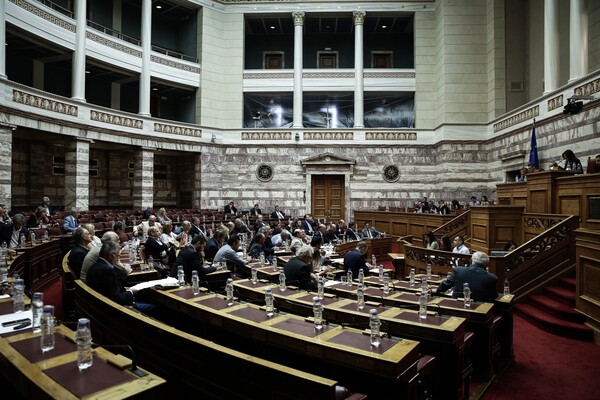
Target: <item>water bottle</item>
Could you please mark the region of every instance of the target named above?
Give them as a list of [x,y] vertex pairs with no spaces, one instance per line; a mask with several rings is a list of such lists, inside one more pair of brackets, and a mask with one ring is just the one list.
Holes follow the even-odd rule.
[[49,240],[49,235],[48,230],[45,230],[44,233],[43,237],[43,241],[45,242]]
[[198,272],[197,270],[193,270],[191,279],[192,281],[192,291],[194,295],[198,295],[200,291],[199,290],[199,279]]
[[430,290],[429,289],[428,283],[426,278],[423,278],[421,282],[421,291],[426,293]]
[[13,287],[13,308],[14,312],[20,312],[24,311],[24,280],[19,278],[15,279]]
[[431,280],[432,270],[432,265],[428,263],[426,267],[426,272],[427,280]]
[[19,238],[19,243],[21,246],[25,246],[26,244],[26,240],[25,235],[21,234]]
[[286,277],[284,272],[282,270],[279,275],[279,287],[282,292],[284,292],[286,289]]
[[365,305],[364,292],[364,285],[361,283],[359,283],[357,287],[357,308],[360,310],[364,309]]
[[269,287],[265,289],[265,306],[268,318],[274,315],[274,306],[272,289]]
[[464,283],[463,286],[463,290],[464,306],[466,307],[470,307],[471,297],[471,290],[468,283]]
[[314,296],[316,297],[313,297],[313,304],[314,324],[315,330],[321,330],[323,327],[322,309],[321,300],[318,296]]
[[133,244],[133,240],[130,240],[128,243],[128,250],[129,260],[130,262],[134,262],[135,260],[135,250]]
[[261,252],[259,256],[259,264],[261,268],[265,266],[265,256],[263,252]]
[[505,296],[509,296],[510,294],[510,284],[508,276],[507,276],[504,281],[504,286],[503,295]]
[[32,245],[35,244],[36,239],[36,235],[35,232],[31,231],[30,236]]
[[348,286],[352,286],[353,274],[351,270],[349,269],[347,272],[347,280]]
[[258,280],[257,275],[257,269],[256,265],[252,265],[251,268],[251,280],[252,284],[256,284]]
[[182,264],[177,267],[177,277],[178,283],[180,286],[184,286],[185,284],[185,275]]
[[90,323],[89,319],[85,318],[79,318],[77,326],[76,338],[77,350],[77,364],[80,371],[88,368],[92,366],[93,362],[92,339],[90,327]]
[[229,277],[226,282],[225,288],[227,305],[231,307],[234,303],[234,301],[233,280]]
[[379,281],[382,282],[383,282],[384,273],[385,269],[384,269],[383,265],[379,265],[378,276],[379,274]]
[[389,275],[386,273],[383,278],[383,292],[386,296],[387,295],[390,293],[389,284]]
[[5,265],[1,265],[3,266],[0,266],[0,282],[6,282],[8,279],[8,269]]
[[415,269],[413,268],[410,269],[409,280],[409,285],[410,287],[414,287],[415,285]]
[[360,284],[364,284],[364,271],[361,267],[361,269],[359,269],[358,278],[359,285]]
[[39,292],[34,292],[32,300],[32,323],[33,333],[37,333],[41,332],[41,319],[43,312],[43,293]]
[[150,255],[147,260],[147,262],[149,269],[152,269],[154,266],[154,261],[153,256]]
[[370,343],[372,347],[377,347],[381,344],[380,329],[381,323],[376,309],[370,309],[370,332],[371,330],[370,339]]
[[242,243],[242,247],[243,259],[247,259],[247,249],[245,243]]
[[371,260],[373,267],[376,267],[377,266],[377,262],[376,257],[375,255],[372,255]]
[[418,314],[421,319],[425,319],[427,316],[427,294],[426,292],[422,292],[419,298],[419,309]]
[[43,312],[41,320],[41,348],[42,352],[46,352],[54,349],[55,345],[54,330],[54,306],[50,305],[45,305],[43,308]]
[[323,277],[319,277],[318,279],[317,286],[317,294],[319,298],[323,299],[324,297],[324,284]]

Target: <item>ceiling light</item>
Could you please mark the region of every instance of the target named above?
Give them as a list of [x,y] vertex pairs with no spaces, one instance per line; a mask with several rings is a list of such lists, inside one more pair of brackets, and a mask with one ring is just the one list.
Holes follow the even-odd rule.
[[382,25],[382,29],[386,29],[387,27],[387,25]]
[[270,26],[270,29],[274,30],[276,27],[274,26]]
[[160,5],[156,5],[156,9],[162,9],[162,6]]
[[158,88],[155,87],[151,89],[154,91],[158,91]]

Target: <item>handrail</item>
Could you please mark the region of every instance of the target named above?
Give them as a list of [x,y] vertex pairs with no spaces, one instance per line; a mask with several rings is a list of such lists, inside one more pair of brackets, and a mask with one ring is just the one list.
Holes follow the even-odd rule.
[[469,236],[470,225],[469,223],[471,210],[467,210],[448,222],[432,231],[434,235],[438,236],[447,235],[450,237],[455,237],[453,236],[460,235],[465,237]]
[[71,11],[51,1],[47,0],[35,0],[45,5],[50,8],[59,12],[71,18],[74,18],[74,13]]

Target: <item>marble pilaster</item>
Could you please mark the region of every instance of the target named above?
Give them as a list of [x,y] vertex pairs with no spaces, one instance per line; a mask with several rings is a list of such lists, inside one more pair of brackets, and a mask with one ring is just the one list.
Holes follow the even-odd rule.
[[364,127],[364,76],[363,53],[363,30],[365,15],[365,11],[353,11],[353,20],[355,28],[355,81],[354,104],[354,128],[360,128]]
[[560,41],[559,30],[559,9],[558,0],[545,0],[544,3],[544,93],[552,92],[559,87],[559,73],[560,57],[559,45]]
[[90,144],[88,140],[75,139],[66,144],[65,153],[65,209],[68,210],[74,207],[80,210],[89,210],[89,158]]
[[293,127],[298,128],[303,126],[303,56],[303,27],[305,16],[305,12],[293,12],[292,14],[294,22],[294,80],[293,103]]
[[154,153],[155,149],[145,148],[141,148],[135,152],[134,156],[135,162],[134,169],[135,173],[133,187],[133,207],[139,209],[144,209],[148,207],[153,207],[154,187]]
[[150,116],[150,103],[151,69],[151,48],[152,4],[151,0],[142,0],[141,40],[142,54],[142,64],[139,87],[139,114],[145,116]]
[[87,26],[86,21],[86,0],[76,0],[74,6],[76,23],[75,42],[75,50],[73,54],[72,65],[72,98],[81,101],[85,101],[85,71],[86,31]]
[[[15,127],[0,124],[0,204],[6,204],[7,209],[11,209],[12,197],[12,131]],[[1,3],[4,0],[0,0]]]
[[0,0],[0,41],[3,45],[0,48],[0,79],[7,79],[6,70],[6,48],[3,43],[6,43],[6,34],[5,11],[5,7],[6,9],[5,0]]
[[570,33],[569,37],[570,41],[570,67],[569,72],[570,74],[569,81],[574,81],[588,74],[588,16],[586,6],[586,0],[570,0]]

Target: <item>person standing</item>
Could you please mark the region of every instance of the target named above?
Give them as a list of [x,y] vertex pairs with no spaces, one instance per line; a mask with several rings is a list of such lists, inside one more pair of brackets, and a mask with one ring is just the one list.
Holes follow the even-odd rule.
[[366,276],[370,268],[366,262],[366,257],[368,246],[366,242],[360,241],[357,245],[355,249],[345,254],[344,259],[344,270],[346,271],[351,270],[354,277],[358,277],[359,270],[362,269]]
[[497,276],[486,271],[486,267],[489,262],[489,256],[482,252],[475,252],[472,256],[471,265],[467,267],[456,267],[452,273],[445,279],[441,283],[436,290],[436,293],[443,293],[452,288],[452,298],[463,298],[463,288],[465,283],[468,283],[471,290],[471,297],[474,301],[481,302],[492,302],[498,297],[497,286]]

